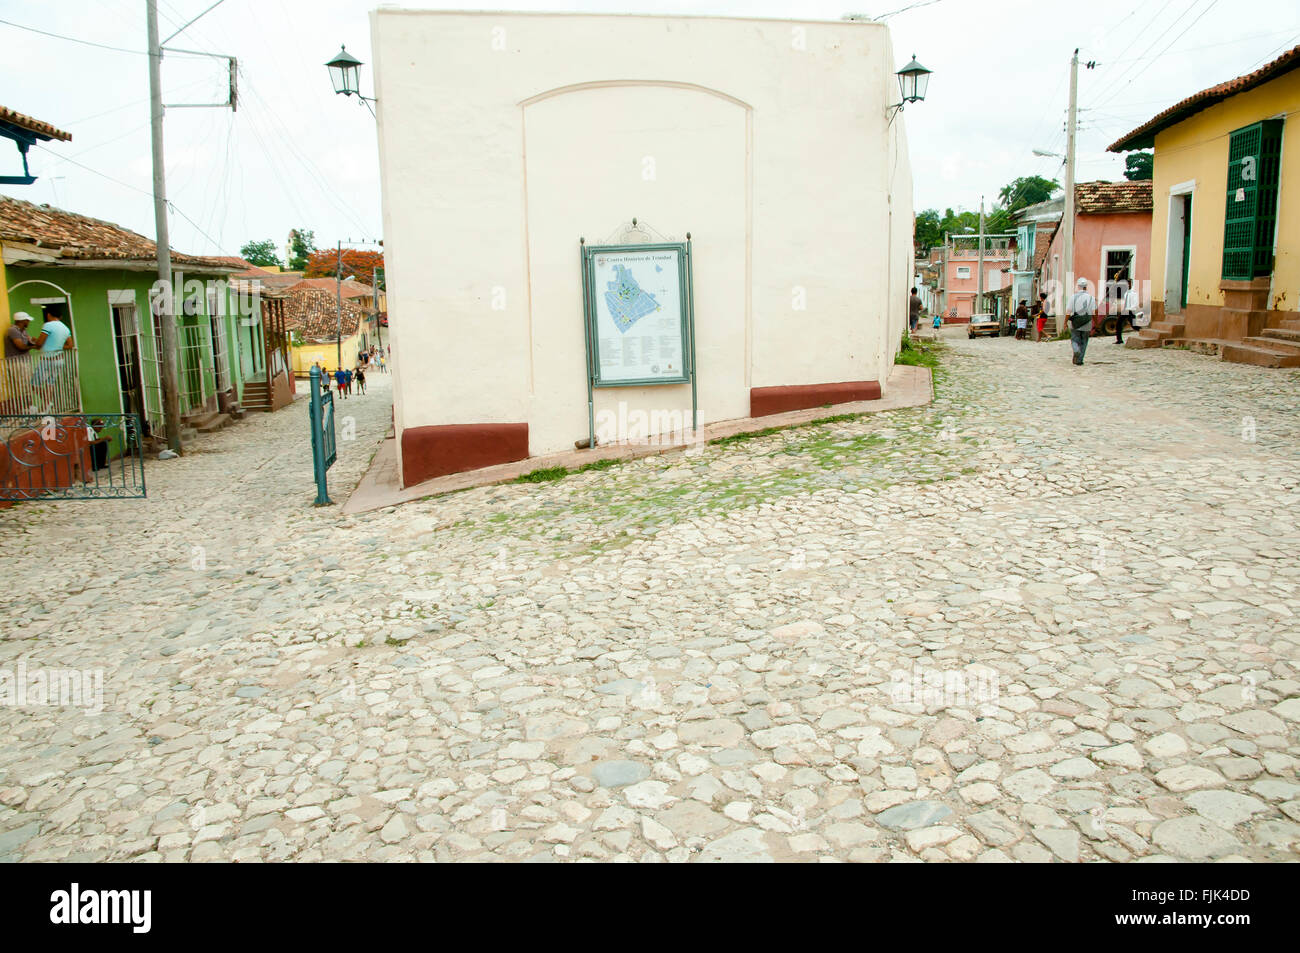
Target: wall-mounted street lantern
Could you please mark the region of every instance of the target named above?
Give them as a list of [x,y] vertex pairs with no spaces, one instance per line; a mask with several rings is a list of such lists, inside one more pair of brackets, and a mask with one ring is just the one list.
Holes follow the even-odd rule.
[[903,103],[923,101],[926,95],[930,75],[932,71],[922,66],[916,59],[914,54],[911,62],[896,74],[898,76]]
[[899,83],[901,95],[901,102],[890,107],[890,121],[908,103],[924,101],[927,92],[929,79],[932,71],[921,65],[916,59],[914,54],[912,60],[904,67],[896,73]]
[[354,95],[362,102],[368,104],[377,100],[360,94],[359,70],[363,63],[347,52],[345,46],[341,46],[339,53],[331,60],[326,63],[335,92],[350,97]]

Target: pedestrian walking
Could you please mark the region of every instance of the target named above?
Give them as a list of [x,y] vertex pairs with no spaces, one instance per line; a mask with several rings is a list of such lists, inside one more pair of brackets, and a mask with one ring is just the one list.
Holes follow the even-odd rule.
[[335,377],[336,387],[340,395],[345,399],[347,398],[346,386],[347,374],[341,366],[335,373]]
[[345,370],[345,383],[346,393],[350,396],[352,392],[352,386],[354,378],[354,372],[350,369]]
[[1049,306],[1048,297],[1045,292],[1040,292],[1038,302],[1036,306],[1035,335],[1035,340],[1040,341],[1044,339],[1046,321],[1049,315]]
[[1029,317],[1028,304],[1026,298],[1021,300],[1015,312],[1016,328],[1015,339],[1022,340],[1026,339],[1028,331],[1028,321]]
[[922,302],[919,296],[917,287],[912,287],[910,292],[909,303],[909,324],[910,332],[915,333],[918,327],[922,308]]
[[1073,362],[1076,366],[1082,366],[1092,329],[1093,317],[1097,308],[1097,301],[1087,290],[1087,279],[1081,277],[1077,282],[1077,290],[1068,303],[1066,311],[1071,327],[1070,333]]
[[363,396],[366,392],[366,381],[364,367],[358,367],[355,376],[355,381],[357,385],[359,394]]
[[1136,331],[1136,327],[1134,323],[1134,318],[1140,304],[1140,300],[1136,287],[1130,286],[1123,296],[1119,309],[1116,326],[1116,344],[1124,345],[1123,330],[1125,321],[1128,321],[1131,330]]

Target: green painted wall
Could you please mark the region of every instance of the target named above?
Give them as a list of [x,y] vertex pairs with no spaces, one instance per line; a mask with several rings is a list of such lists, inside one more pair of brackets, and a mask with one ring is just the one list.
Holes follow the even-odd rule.
[[[142,358],[156,360],[152,314],[148,306],[149,292],[155,278],[154,272],[117,269],[83,269],[67,267],[27,267],[11,264],[4,274],[12,290],[9,295],[11,311],[27,311],[35,317],[28,331],[33,337],[40,333],[40,305],[32,305],[32,298],[49,298],[68,293],[71,303],[73,341],[77,348],[82,402],[84,413],[117,413],[122,411],[109,291],[134,290]],[[225,314],[218,317],[226,327],[226,339],[230,352],[227,360],[237,398],[242,398],[244,381],[262,370],[260,321],[250,328],[236,313],[235,295],[228,293]],[[216,383],[210,348],[204,345],[201,358],[190,350],[183,355],[177,373],[186,377],[196,389],[201,381],[207,394],[214,393]],[[198,327],[209,324],[207,295],[198,295],[199,313],[194,316],[178,315],[178,326]]]

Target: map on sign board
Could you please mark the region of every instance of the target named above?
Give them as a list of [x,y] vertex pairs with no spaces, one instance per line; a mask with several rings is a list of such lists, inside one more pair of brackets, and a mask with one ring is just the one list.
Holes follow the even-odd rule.
[[587,314],[595,347],[595,382],[597,386],[683,382],[689,379],[686,327],[686,293],[684,245],[669,244],[591,248],[586,250],[588,298]]

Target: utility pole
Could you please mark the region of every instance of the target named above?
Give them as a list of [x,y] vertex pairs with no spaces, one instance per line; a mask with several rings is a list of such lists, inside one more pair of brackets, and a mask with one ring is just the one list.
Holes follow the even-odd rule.
[[159,296],[157,320],[161,321],[163,354],[158,356],[160,366],[165,430],[169,448],[178,453],[182,451],[179,390],[176,365],[177,347],[177,334],[172,286],[165,180],[165,167],[163,137],[163,109],[161,89],[161,57],[156,0],[146,0],[150,92],[153,183],[158,281],[162,292]]
[[984,274],[984,230],[985,226],[984,207],[984,197],[981,196],[978,239],[979,245],[977,253],[977,294],[975,311],[983,314]]
[[377,343],[382,346],[381,314],[379,303],[379,288],[377,280],[378,266],[372,269],[372,279],[373,301],[375,317],[375,327]]
[[172,51],[227,60],[229,79],[228,100],[223,103],[178,103],[164,108],[161,85],[161,61],[164,46],[225,0],[217,0],[162,42],[159,37],[157,0],[146,0],[147,34],[151,115],[151,133],[157,269],[160,290],[157,320],[160,324],[163,353],[158,355],[162,391],[164,422],[169,449],[178,453],[182,452],[180,402],[177,368],[178,353],[175,299],[173,295],[167,211],[163,125],[165,108],[230,108],[233,112],[237,105],[237,59],[219,54],[187,50]]
[[1075,283],[1073,262],[1075,213],[1075,180],[1077,101],[1078,48],[1075,48],[1071,63],[1067,132],[1067,142],[1063,213],[1062,222],[1062,261],[1065,278],[1065,286],[1062,290],[1062,302],[1057,305],[1058,314],[1062,312],[1064,302],[1073,291]]

